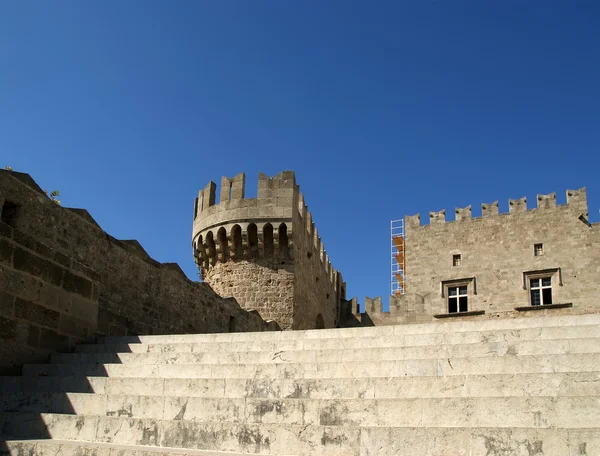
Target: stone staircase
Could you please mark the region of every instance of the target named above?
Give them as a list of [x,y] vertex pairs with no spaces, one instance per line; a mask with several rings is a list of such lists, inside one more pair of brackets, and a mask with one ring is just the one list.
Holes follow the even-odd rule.
[[347,456],[448,455],[600,456],[600,314],[493,320],[456,321],[430,324],[308,331],[125,337],[110,337],[97,344],[77,346],[76,353],[54,354],[49,365],[25,365],[22,377],[0,377],[0,452],[19,455],[140,456],[148,454],[233,455],[245,454]]

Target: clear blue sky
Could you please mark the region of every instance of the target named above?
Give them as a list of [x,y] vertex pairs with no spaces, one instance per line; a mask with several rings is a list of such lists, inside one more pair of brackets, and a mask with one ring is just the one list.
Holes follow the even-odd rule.
[[255,196],[258,170],[271,175],[287,169],[294,170],[330,257],[348,282],[348,294],[363,297],[389,294],[389,219],[436,210],[473,205],[475,215],[480,215],[480,203],[500,200],[500,211],[507,212],[507,199],[525,196],[534,204],[536,194],[557,191],[559,203],[565,203],[565,189],[587,186],[591,219],[598,220],[600,200],[600,1],[402,1],[380,2],[320,1],[185,1],[29,2],[0,2],[0,163],[31,174],[43,188],[60,189],[64,206],[87,208],[105,230],[119,239],[138,239],[154,259],[178,262],[190,277],[197,277],[191,250],[191,228],[194,197],[207,182],[244,171],[248,175],[248,196]]

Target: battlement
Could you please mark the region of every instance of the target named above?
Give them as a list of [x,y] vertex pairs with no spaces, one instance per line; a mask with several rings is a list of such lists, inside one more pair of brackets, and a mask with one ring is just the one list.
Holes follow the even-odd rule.
[[[476,219],[493,216],[510,214],[525,213],[536,210],[548,210],[567,207],[580,212],[587,217],[587,205],[586,191],[585,187],[577,190],[566,190],[566,204],[557,206],[555,192],[548,194],[538,194],[536,200],[536,208],[528,208],[526,197],[508,200],[509,213],[500,213],[499,208],[498,201],[489,204],[485,203],[481,204],[481,217],[476,217]],[[429,213],[429,223],[422,224],[420,214],[405,217],[405,222],[407,226],[413,228],[446,223],[459,222],[473,219],[471,205],[463,208],[455,208],[455,220],[446,220],[446,209]]]
[[254,198],[246,198],[246,178],[243,172],[232,178],[222,177],[220,191],[220,202],[216,202],[217,186],[212,180],[204,189],[200,190],[194,204],[194,238],[198,233],[217,229],[224,224],[235,223],[271,221],[275,225],[285,221],[290,229],[298,189],[293,171],[284,171],[271,178],[259,172],[258,181],[258,196]]
[[337,291],[338,285],[338,274],[341,278],[341,274],[333,268],[321,238],[306,204],[302,193],[298,193],[298,212],[300,228],[296,232],[298,237],[306,237],[307,241],[307,248],[311,248],[306,252],[309,258],[316,258],[321,262],[330,281]]
[[[232,178],[224,176],[221,178],[220,197],[219,202],[216,201],[217,189],[217,183],[210,181],[205,188],[199,191],[198,196],[195,201],[194,220],[198,217],[202,218],[219,211],[215,209],[210,209],[216,206],[226,205],[226,209],[232,208],[249,207],[254,207],[261,205],[266,205],[265,199],[280,198],[284,199],[280,201],[275,201],[276,204],[267,204],[270,206],[278,205],[283,207],[289,205],[288,198],[293,198],[296,188],[295,176],[293,171],[284,171],[272,177],[259,172],[258,179],[258,189],[257,198],[245,198],[246,182],[246,178],[245,173],[240,173]],[[263,200],[261,204],[256,200]]]

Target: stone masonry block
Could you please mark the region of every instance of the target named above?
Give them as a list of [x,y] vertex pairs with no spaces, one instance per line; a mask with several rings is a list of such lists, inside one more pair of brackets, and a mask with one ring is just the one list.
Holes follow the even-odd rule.
[[12,295],[3,291],[0,291],[0,315],[11,317],[15,316],[14,315],[15,309],[14,307],[15,297]]
[[60,317],[59,330],[60,332],[80,338],[84,338],[88,337],[92,335],[92,330],[91,323],[65,314],[61,314]]
[[208,216],[213,215],[220,211],[221,210],[221,206],[219,205],[220,206],[213,205],[204,209],[202,214],[202,218],[206,218]]
[[217,223],[223,223],[228,222],[232,220],[244,219],[248,217],[249,209],[246,207],[240,207],[242,208],[235,209],[228,211],[221,212],[217,214]]
[[581,203],[585,206],[587,206],[586,188],[584,187],[577,190],[567,190],[566,193],[567,200],[567,204]]
[[13,245],[7,240],[5,239],[0,239],[0,262],[5,263],[9,263],[9,265],[12,261],[12,257],[14,249]]
[[216,184],[211,181],[207,185],[203,191],[201,198],[202,210],[204,210],[210,207],[215,205],[216,195]]
[[228,201],[223,201],[217,206],[220,212],[224,212],[239,208],[252,206],[251,201],[256,201],[252,199],[233,199]]
[[16,317],[41,326],[46,326],[52,328],[57,328],[59,320],[59,313],[55,311],[29,301],[18,298],[17,297],[15,305],[15,313]]
[[232,186],[232,199],[243,199],[245,196],[245,180],[242,182],[234,182]]
[[102,278],[100,274],[89,267],[83,264],[76,261],[73,261],[70,268],[72,272],[75,272],[84,277],[91,280],[93,282],[101,282]]
[[527,201],[526,197],[523,197],[519,199],[509,199],[509,213],[523,212],[527,210]]
[[32,324],[30,325],[29,326],[29,332],[27,341],[27,345],[30,347],[35,348],[39,348],[41,329],[41,328]]
[[429,216],[430,218],[430,224],[434,224],[443,223],[446,221],[446,213],[445,209],[440,211],[434,212],[430,212]]
[[551,193],[546,195],[538,194],[537,197],[537,207],[547,209],[556,207],[556,194],[557,193],[553,192]]
[[8,319],[0,316],[0,340],[14,340],[17,335],[16,324],[17,324],[16,320]]
[[273,184],[273,183],[272,179],[268,176],[261,172],[259,172],[258,179],[258,186],[259,194],[261,189],[272,188]]
[[490,204],[484,203],[481,206],[482,212],[482,216],[486,216],[497,215],[499,214],[499,208],[498,201],[494,202]]
[[69,349],[69,337],[60,334],[53,330],[45,328],[42,328],[40,334],[40,348],[51,350],[55,350],[59,351]]
[[13,235],[13,228],[10,226],[2,222],[0,222],[0,236],[12,239]]
[[259,207],[259,213],[258,215],[262,217],[283,217],[283,208],[277,207]]
[[277,200],[277,205],[281,207],[288,208],[292,208],[294,203],[294,199],[293,196],[287,196],[283,197],[278,197]]
[[421,223],[420,214],[416,214],[414,215],[405,217],[405,223],[407,227],[420,227]]
[[25,272],[49,282],[54,285],[60,286],[62,281],[63,273],[64,272],[63,268],[28,251],[22,248],[17,248],[14,252],[14,258],[13,260],[15,269]]
[[64,267],[68,269],[71,265],[71,259],[65,255],[39,242],[35,242],[35,250],[41,256],[52,260]]
[[68,270],[64,272],[63,283],[63,288],[67,291],[77,294],[86,298],[90,298],[92,293],[92,283],[91,281],[73,273]]
[[96,325],[98,321],[98,304],[88,299],[81,297],[77,295],[71,295],[70,299],[71,307],[71,315],[76,318],[92,323],[94,325]]
[[36,301],[43,303],[45,307],[61,312],[70,312],[70,294],[66,292],[61,288],[46,284],[40,289],[40,291]]
[[455,219],[456,221],[465,220],[470,220],[472,217],[472,209],[470,204],[469,206],[468,206],[464,208],[456,208],[455,211]]
[[274,197],[271,197],[267,198],[262,198],[258,199],[258,207],[277,207],[278,205],[278,199]]
[[223,176],[221,180],[220,197],[220,203],[223,203],[230,200],[230,193],[231,189],[230,187],[231,179],[227,178],[228,177]]
[[15,230],[13,236],[14,241],[19,244],[31,250],[35,250],[36,244],[36,242],[34,238],[18,230]]

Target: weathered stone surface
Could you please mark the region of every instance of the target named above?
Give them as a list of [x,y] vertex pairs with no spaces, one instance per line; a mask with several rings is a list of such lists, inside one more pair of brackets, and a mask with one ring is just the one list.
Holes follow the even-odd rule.
[[[13,455],[46,456],[150,456],[158,454],[166,456],[197,455],[195,456],[243,456],[248,453],[230,452],[220,452],[188,449],[168,448],[170,449],[135,445],[126,445],[108,444],[96,442],[92,443],[86,442],[75,442],[67,440],[32,440],[28,441],[16,441],[6,442],[5,446],[9,453]],[[256,456],[261,456],[257,452]],[[4,456],[4,452],[0,453]]]
[[60,266],[55,264],[21,248],[17,248],[14,253],[14,268],[40,278],[45,281],[57,286],[61,285],[64,269]]
[[[519,455],[596,454],[600,440],[600,373],[599,314],[488,320],[479,333],[476,322],[458,322],[337,330],[161,336],[141,336],[137,347],[130,338],[108,338],[101,351],[82,346],[76,354],[52,354],[53,365],[25,365],[24,378],[0,379],[0,424],[1,435],[16,438],[50,438],[78,442],[84,455],[88,445],[104,444],[110,451],[122,444],[132,451],[153,451],[169,453],[171,449],[228,451],[255,454],[319,456],[502,454]],[[358,340],[355,347],[346,347],[346,342]],[[277,350],[277,344],[286,344],[287,350]]]
[[56,329],[58,326],[60,315],[58,312],[36,304],[32,302],[17,298],[15,306],[15,314],[17,318],[32,322],[41,326],[45,326]]

